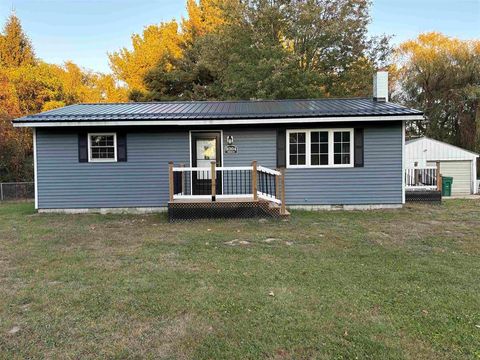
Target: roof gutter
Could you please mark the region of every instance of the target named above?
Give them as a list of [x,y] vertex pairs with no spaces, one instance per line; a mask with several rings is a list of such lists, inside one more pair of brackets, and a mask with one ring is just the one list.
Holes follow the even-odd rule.
[[50,120],[44,121],[32,121],[22,120],[20,123],[18,120],[13,122],[13,127],[30,127],[34,128],[41,127],[78,127],[133,126],[194,126],[217,125],[243,125],[284,124],[307,123],[344,122],[369,121],[418,121],[424,119],[423,115],[391,115],[387,116],[374,116],[318,117],[294,118],[284,118],[260,119],[230,119],[180,120],[108,120],[91,121],[93,120],[81,121],[54,121]]

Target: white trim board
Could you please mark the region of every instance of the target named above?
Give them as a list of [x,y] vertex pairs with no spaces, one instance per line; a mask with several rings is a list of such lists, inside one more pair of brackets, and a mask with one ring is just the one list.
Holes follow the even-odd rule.
[[13,122],[13,127],[71,127],[94,126],[147,126],[151,125],[162,126],[194,126],[217,125],[235,125],[250,124],[254,125],[273,124],[313,123],[338,122],[379,121],[409,121],[424,120],[423,115],[392,115],[390,116],[366,116],[326,117],[287,118],[257,119],[216,119],[194,120],[134,120],[96,121],[54,121],[48,120],[44,122],[37,121],[25,122]]
[[36,211],[38,208],[38,175],[37,154],[37,139],[36,128],[34,128],[33,131],[33,151],[34,171],[34,188],[35,206]]

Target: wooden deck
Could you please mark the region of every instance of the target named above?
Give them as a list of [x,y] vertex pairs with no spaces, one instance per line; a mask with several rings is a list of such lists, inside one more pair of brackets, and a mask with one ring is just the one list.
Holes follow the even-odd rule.
[[289,215],[285,203],[285,183],[283,170],[274,170],[259,166],[254,160],[251,167],[216,167],[213,161],[210,168],[195,168],[182,166],[176,167],[171,162],[169,166],[169,190],[170,194],[168,208],[170,221],[206,218],[231,218],[270,217],[283,218]]

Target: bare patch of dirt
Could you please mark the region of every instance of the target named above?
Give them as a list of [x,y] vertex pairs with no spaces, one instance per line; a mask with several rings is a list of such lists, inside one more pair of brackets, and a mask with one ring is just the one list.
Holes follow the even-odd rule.
[[268,243],[272,243],[277,241],[281,241],[280,239],[274,238],[268,238],[264,240],[263,241],[263,242]]
[[243,240],[235,239],[230,241],[224,242],[225,245],[234,246],[247,246],[251,244],[249,241]]

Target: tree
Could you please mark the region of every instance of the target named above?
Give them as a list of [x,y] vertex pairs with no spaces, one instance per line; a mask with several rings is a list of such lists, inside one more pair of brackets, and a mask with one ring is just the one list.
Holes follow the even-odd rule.
[[342,0],[334,2],[327,0],[261,0],[233,1],[209,1],[210,6],[221,8],[213,18],[223,17],[222,21],[216,20],[214,28],[202,27],[202,2],[198,5],[193,1],[188,1],[189,19],[182,31],[195,34],[187,37],[193,41],[184,43],[181,57],[174,59],[164,59],[145,76],[145,86],[149,93],[140,99],[209,99],[289,98],[335,96],[370,96],[372,84],[371,77],[375,68],[387,65],[390,52],[388,37],[367,38],[368,10],[369,2],[365,0]]
[[14,117],[21,116],[20,103],[14,85],[10,83],[7,75],[4,69],[0,68],[0,181],[19,181],[32,179],[33,175],[33,168],[31,160],[31,139],[30,132],[26,129],[12,129],[11,120]]
[[31,181],[33,175],[31,130],[24,128],[13,129],[11,120],[28,114],[49,110],[74,103],[91,102],[123,101],[127,100],[127,91],[125,87],[120,86],[113,76],[95,73],[81,68],[69,60],[62,66],[51,64],[35,59],[33,49],[27,37],[23,32],[19,19],[13,15],[8,19],[3,31],[0,35],[0,181]]
[[408,130],[413,135],[424,135],[472,150],[480,151],[480,41],[464,41],[459,39],[448,37],[439,33],[433,32],[419,35],[416,39],[404,42],[399,48],[397,53],[400,64],[401,85],[401,92],[396,96],[408,106],[424,110],[427,120],[423,122],[417,122],[409,125]]
[[286,11],[286,27],[285,36],[287,44],[298,57],[301,68],[315,71],[324,75],[324,84],[326,93],[331,96],[370,96],[372,88],[371,76],[375,69],[388,65],[389,56],[391,52],[389,44],[389,37],[385,36],[371,38],[367,37],[367,26],[370,21],[369,12],[370,0],[340,0],[336,1],[322,0],[296,0],[287,2]]
[[[174,20],[156,25],[151,25],[145,28],[142,34],[132,34],[132,49],[123,48],[109,55],[110,65],[113,73],[117,79],[127,84],[130,94],[130,98],[145,98],[145,90],[144,79],[148,72],[158,67],[164,67],[159,70],[167,73],[174,70],[174,62],[178,66],[178,62],[183,56],[185,51],[200,37],[213,31],[219,26],[224,23],[223,10],[227,3],[236,0],[200,0],[197,4],[196,0],[187,0],[187,10],[188,16],[182,20],[180,28]],[[155,98],[152,94],[146,97]]]
[[219,27],[224,24],[226,20],[225,15],[225,10],[235,2],[231,0],[200,0],[198,3],[194,0],[187,0],[187,18],[182,19],[182,27],[183,43],[193,43],[196,38],[200,37],[213,32]]
[[96,91],[96,102],[124,102],[128,100],[128,91],[126,87],[120,86],[112,75],[108,74],[95,74],[93,81],[93,86]]
[[[145,86],[147,91],[144,93],[130,93],[130,99],[136,101],[178,100],[201,100],[214,99],[218,97],[215,86],[217,80],[215,72],[210,68],[209,64],[204,63],[201,58],[201,52],[203,48],[203,41],[196,40],[184,53],[182,57],[177,59],[165,58],[154,68],[147,73],[144,79]],[[172,68],[167,71],[167,64]]]
[[3,30],[3,34],[0,35],[0,66],[7,67],[16,67],[24,65],[33,65],[35,62],[35,56],[33,48],[28,38],[23,31],[20,21],[13,13],[7,20]]
[[[167,56],[173,59],[179,58],[181,54],[181,36],[178,31],[178,24],[174,21],[155,25],[151,25],[145,28],[142,35],[136,34],[132,35],[132,49],[123,48],[118,51],[108,55],[111,69],[116,77],[127,85],[131,91],[144,91],[145,89],[143,82],[146,73],[157,65],[163,58]],[[168,64],[165,64],[167,71],[169,68]]]

